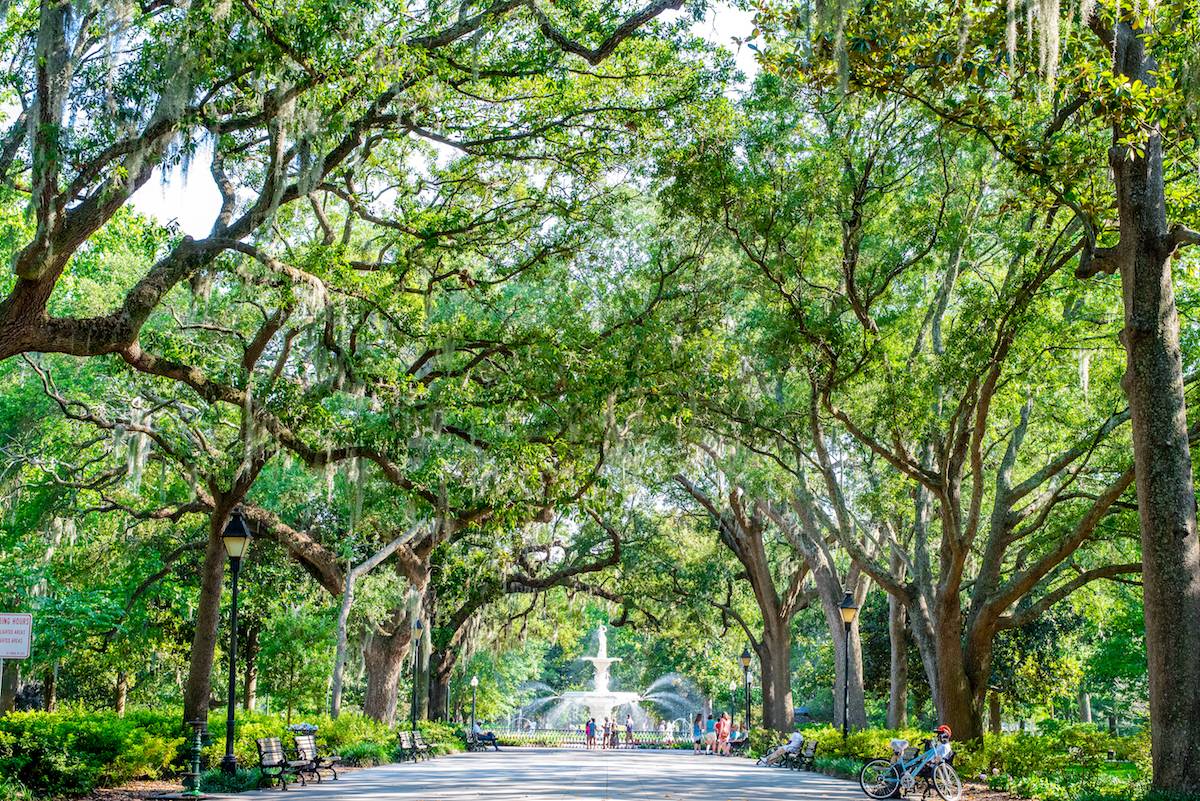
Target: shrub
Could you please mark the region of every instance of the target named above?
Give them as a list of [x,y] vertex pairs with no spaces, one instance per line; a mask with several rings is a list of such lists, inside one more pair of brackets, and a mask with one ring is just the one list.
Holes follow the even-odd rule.
[[119,717],[113,712],[87,712],[80,709],[66,708],[53,713],[37,712],[12,713],[0,719],[0,775],[17,780],[36,795],[82,795],[102,784],[116,784],[137,778],[156,778],[175,762],[184,738],[178,724],[170,725],[160,716]]
[[20,782],[15,779],[10,779],[0,776],[0,801],[34,801],[34,797],[32,792]]
[[256,768],[252,769],[244,769],[240,768],[233,774],[228,774],[219,768],[215,768],[205,771],[200,778],[200,787],[203,792],[224,793],[238,793],[254,790],[259,788],[262,778],[260,771]]
[[747,746],[747,755],[754,758],[759,758],[769,753],[786,740],[779,733],[770,729],[760,728],[751,730],[749,736],[749,742]]
[[338,750],[338,754],[342,757],[343,764],[352,767],[370,767],[384,764],[394,761],[395,748],[380,743],[368,742],[359,742],[350,744]]
[[812,765],[816,771],[829,775],[842,778],[857,779],[864,763],[863,760],[844,757],[826,757],[816,756]]
[[1059,784],[1038,776],[1027,776],[1014,781],[1012,789],[1015,794],[1024,798],[1037,799],[1041,801],[1071,801],[1071,795],[1066,788]]

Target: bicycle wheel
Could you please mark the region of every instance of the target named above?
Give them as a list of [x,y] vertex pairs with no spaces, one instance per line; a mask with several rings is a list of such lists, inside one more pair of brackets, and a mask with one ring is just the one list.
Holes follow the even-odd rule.
[[944,801],[960,801],[962,794],[962,783],[952,766],[946,763],[941,763],[935,767],[933,777],[936,791]]
[[895,797],[899,794],[900,784],[900,774],[896,766],[887,760],[883,759],[876,759],[865,764],[861,770],[859,777],[860,787],[867,796],[873,799],[886,799]]

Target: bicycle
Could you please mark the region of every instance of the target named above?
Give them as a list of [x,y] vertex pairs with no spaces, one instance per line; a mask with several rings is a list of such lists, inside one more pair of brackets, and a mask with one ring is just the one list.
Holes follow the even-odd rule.
[[949,734],[939,733],[936,742],[930,742],[926,751],[909,759],[905,759],[909,741],[892,740],[893,759],[875,759],[863,766],[859,776],[860,787],[869,798],[880,800],[902,797],[915,788],[918,777],[925,780],[923,799],[928,797],[931,784],[943,801],[959,801],[962,797],[962,783],[949,761],[952,757],[948,744]]

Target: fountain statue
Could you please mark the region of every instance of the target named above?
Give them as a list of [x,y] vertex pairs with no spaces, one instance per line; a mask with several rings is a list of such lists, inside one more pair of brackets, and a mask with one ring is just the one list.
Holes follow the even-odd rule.
[[549,687],[542,686],[548,693],[537,698],[521,711],[527,715],[539,715],[547,726],[554,727],[569,721],[577,722],[580,708],[600,723],[605,717],[614,718],[619,708],[626,707],[639,726],[646,726],[646,715],[640,706],[640,702],[649,701],[664,709],[672,709],[672,716],[681,711],[688,711],[693,705],[677,691],[683,688],[683,680],[673,674],[659,678],[643,693],[610,690],[610,666],[622,659],[618,657],[609,657],[607,649],[607,629],[602,624],[597,631],[597,653],[593,656],[583,656],[580,660],[592,663],[593,671],[592,689],[554,694]]
[[609,689],[609,667],[614,663],[622,660],[618,657],[609,657],[607,651],[607,640],[606,627],[601,625],[597,633],[598,646],[596,655],[582,657],[583,661],[591,662],[594,669],[593,686],[592,690],[566,692],[561,695],[562,701],[579,704],[587,708],[589,715],[599,721],[606,717],[612,717],[616,707],[640,701],[641,697],[640,693],[615,691]]

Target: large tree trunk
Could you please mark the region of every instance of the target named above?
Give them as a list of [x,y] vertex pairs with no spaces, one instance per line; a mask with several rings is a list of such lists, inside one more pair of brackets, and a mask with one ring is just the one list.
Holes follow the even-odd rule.
[[428,711],[430,720],[446,721],[450,719],[449,695],[451,678],[456,661],[456,655],[454,651],[447,649],[433,651],[430,658],[430,678]]
[[243,708],[248,711],[252,711],[256,703],[258,674],[257,659],[260,647],[259,638],[261,625],[256,621],[248,628],[245,652],[245,675]]
[[391,635],[375,632],[369,638],[364,651],[364,663],[367,679],[367,685],[363,711],[367,716],[384,723],[395,724],[400,679],[411,640],[411,627],[404,616]]
[[950,726],[956,739],[970,741],[979,739],[983,735],[982,697],[977,698],[967,674],[962,644],[961,619],[957,611],[959,603],[956,599],[946,607],[951,611],[937,621],[936,634],[937,683],[932,687],[941,723]]
[[790,662],[791,647],[790,634],[790,621],[776,621],[764,621],[763,636],[757,649],[762,673],[763,727],[779,731],[790,731],[794,725],[793,702],[790,681],[791,677]]
[[904,605],[897,597],[888,594],[889,613],[890,665],[889,699],[887,715],[887,726],[892,729],[904,728],[907,724],[908,677],[908,646]]
[[201,584],[187,680],[184,691],[184,721],[207,718],[211,693],[211,676],[218,630],[223,576],[226,556],[221,536],[231,507],[218,502],[210,517],[209,534],[201,576]]
[[1079,712],[1080,722],[1089,724],[1093,722],[1090,693],[1080,690],[1078,697]]
[[[1200,742],[1200,546],[1196,532],[1196,500],[1193,487],[1176,304],[1174,300],[1171,270],[1174,246],[1166,221],[1161,135],[1151,127],[1141,155],[1115,143],[1110,154],[1116,184],[1121,236],[1113,254],[1120,272],[1124,304],[1124,328],[1121,337],[1127,353],[1127,368],[1123,382],[1131,413],[1143,563],[1145,637],[1148,660],[1153,788],[1188,794],[1200,787],[1200,761],[1194,757]],[[1144,33],[1123,21],[1115,26],[1115,73],[1153,88],[1158,65],[1145,48]],[[1114,141],[1124,134],[1114,126]]]
[[20,662],[16,660],[3,660],[3,668],[0,672],[0,714],[14,710],[16,696],[20,682]]
[[991,690],[988,696],[988,703],[989,715],[988,730],[990,734],[999,735],[1002,729],[1001,708],[1001,699],[1000,695],[997,691]]

